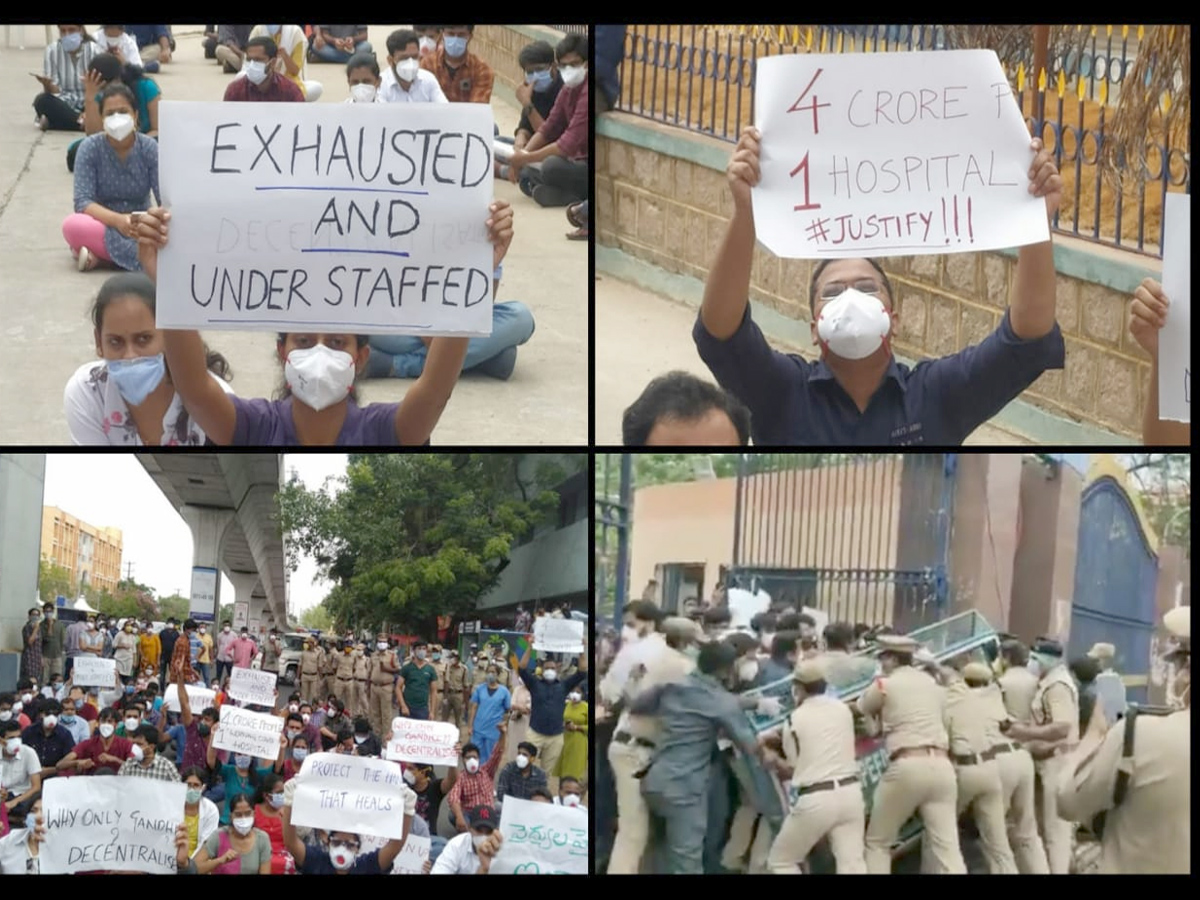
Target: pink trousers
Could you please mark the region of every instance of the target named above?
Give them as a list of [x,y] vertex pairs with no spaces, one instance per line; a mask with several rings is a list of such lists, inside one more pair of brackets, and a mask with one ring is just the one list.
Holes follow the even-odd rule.
[[71,250],[73,255],[78,256],[79,248],[84,247],[101,260],[112,262],[105,246],[105,235],[106,227],[103,223],[89,215],[82,213],[73,213],[64,220],[62,227],[63,235]]

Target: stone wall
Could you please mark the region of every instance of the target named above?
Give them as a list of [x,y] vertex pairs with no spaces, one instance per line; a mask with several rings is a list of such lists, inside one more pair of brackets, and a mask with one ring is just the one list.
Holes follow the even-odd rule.
[[[733,207],[724,172],[732,144],[624,114],[611,112],[597,123],[595,181],[599,242],[670,272],[705,280]],[[1054,414],[1128,438],[1139,438],[1150,360],[1132,340],[1125,325],[1128,297],[1141,278],[1160,269],[1159,261],[1055,235],[1059,318],[1067,349],[1065,369],[1046,372],[1021,398]],[[894,346],[899,355],[913,359],[943,356],[978,342],[997,326],[1012,290],[1016,258],[1015,251],[887,258],[883,263],[897,293],[898,323]],[[813,261],[778,259],[759,245],[755,251],[750,298],[793,319],[809,320],[807,295]]]

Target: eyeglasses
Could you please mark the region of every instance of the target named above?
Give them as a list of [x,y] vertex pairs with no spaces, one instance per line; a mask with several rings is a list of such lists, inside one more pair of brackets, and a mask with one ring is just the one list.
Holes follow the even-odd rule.
[[355,843],[339,841],[331,841],[329,845],[331,850],[338,849],[344,849],[353,852],[357,852],[359,849],[359,844]]
[[820,291],[819,298],[823,300],[830,300],[835,299],[850,287],[862,293],[873,296],[879,295],[883,289],[881,284],[873,279],[861,279],[851,284],[840,282],[827,282]]

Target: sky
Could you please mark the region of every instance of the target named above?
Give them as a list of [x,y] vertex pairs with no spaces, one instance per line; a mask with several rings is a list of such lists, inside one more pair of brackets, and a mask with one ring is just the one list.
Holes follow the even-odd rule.
[[[44,499],[45,506],[56,506],[92,525],[119,528],[123,533],[123,578],[132,562],[132,576],[137,582],[150,586],[160,596],[189,595],[192,560],[191,531],[133,454],[116,454],[47,454]],[[294,469],[309,488],[319,488],[327,476],[345,473],[347,454],[288,454],[284,455],[285,477]],[[325,582],[314,583],[316,564],[305,558],[290,579],[290,612],[296,618],[307,609],[320,603],[330,586]],[[232,583],[222,574],[221,603],[232,603],[234,597]]]

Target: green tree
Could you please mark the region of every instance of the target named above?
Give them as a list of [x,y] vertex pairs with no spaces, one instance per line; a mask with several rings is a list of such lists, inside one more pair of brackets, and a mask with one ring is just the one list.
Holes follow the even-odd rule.
[[75,587],[72,581],[69,570],[62,566],[58,565],[44,557],[40,560],[38,590],[43,602],[53,602],[57,596],[63,596],[72,603],[76,598]]
[[190,616],[190,599],[177,595],[159,599],[157,619],[164,622],[169,618],[173,617],[182,622]]
[[495,585],[517,541],[558,508],[558,494],[547,487],[580,470],[588,458],[581,454],[522,460],[521,455],[461,454],[417,455],[352,454],[338,492],[309,490],[294,478],[279,492],[279,519],[288,537],[288,566],[294,572],[302,555],[315,559],[321,574],[335,585],[323,605],[337,626],[372,629],[387,623],[431,634],[438,615],[461,615],[475,610],[478,600]]
[[327,632],[332,631],[333,621],[323,603],[305,610],[298,619],[302,628]]
[[1142,505],[1151,523],[1164,543],[1190,548],[1190,454],[1124,454],[1122,458],[1130,475],[1133,488],[1139,491]]

